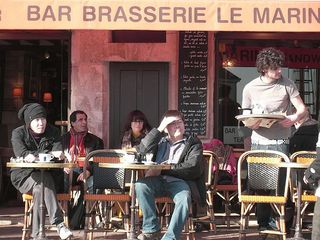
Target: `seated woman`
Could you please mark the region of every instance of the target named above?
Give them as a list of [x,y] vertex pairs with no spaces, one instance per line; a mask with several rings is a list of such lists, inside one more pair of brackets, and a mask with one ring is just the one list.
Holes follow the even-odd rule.
[[[56,128],[48,124],[46,119],[47,115],[46,111],[43,106],[37,103],[31,103],[23,106],[18,113],[18,118],[24,121],[25,125],[20,126],[12,131],[12,144],[14,153],[16,157],[23,157],[25,162],[33,162],[38,159],[39,153],[51,153],[58,158],[63,158],[60,137],[60,131]],[[14,187],[22,193],[32,192],[34,205],[33,206],[32,229],[32,235],[35,240],[39,236],[41,190],[40,171],[33,168],[11,168],[11,181]],[[50,223],[57,226],[58,233],[61,239],[66,239],[72,235],[72,233],[65,225],[63,221],[63,213],[59,207],[56,195],[56,190],[58,186],[63,186],[63,170],[54,170],[52,171],[45,171],[43,180],[44,188],[44,193],[45,206],[49,215]],[[61,177],[58,176],[60,172]]]
[[135,111],[131,111],[128,115],[127,121],[124,128],[124,132],[121,144],[121,148],[124,149],[130,149],[140,144],[141,141],[149,131],[151,127],[144,113],[138,110],[133,110]]

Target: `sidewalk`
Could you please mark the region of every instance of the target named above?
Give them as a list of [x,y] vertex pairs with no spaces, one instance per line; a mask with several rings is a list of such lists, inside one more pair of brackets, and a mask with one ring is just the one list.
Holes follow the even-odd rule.
[[[21,239],[22,233],[23,220],[23,216],[24,208],[21,206],[4,206],[0,206],[0,240],[17,240]],[[216,234],[206,231],[195,233],[195,238],[201,240],[211,240],[215,239],[224,240],[235,240],[239,238],[238,232],[239,230],[239,225],[234,223],[229,230],[225,225],[217,224],[217,230]],[[95,239],[125,239],[127,235],[123,232],[112,232],[107,234],[107,237],[104,237],[102,233],[95,233]],[[250,227],[250,232],[247,236],[246,240],[256,240],[260,238],[253,221],[252,227]],[[59,239],[55,230],[46,230],[46,234],[49,239]],[[73,231],[74,237],[71,239],[83,239],[83,230],[77,230]],[[310,239],[310,232],[303,235],[306,239]],[[277,237],[269,235],[267,239],[277,239]],[[217,221],[221,220],[221,218],[218,218]]]

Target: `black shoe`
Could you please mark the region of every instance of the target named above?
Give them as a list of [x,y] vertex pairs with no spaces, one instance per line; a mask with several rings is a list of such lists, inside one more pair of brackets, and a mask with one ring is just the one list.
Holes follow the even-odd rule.
[[259,225],[258,231],[259,230],[260,231],[264,231],[268,229],[268,226],[266,225]]

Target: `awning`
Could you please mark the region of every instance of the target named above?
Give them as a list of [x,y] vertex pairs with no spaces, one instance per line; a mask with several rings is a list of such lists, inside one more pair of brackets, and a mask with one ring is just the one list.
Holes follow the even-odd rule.
[[299,0],[207,0],[115,0],[0,0],[0,29],[28,29],[32,30],[39,29],[70,29],[133,30],[149,30],[216,31],[246,31],[299,32],[320,32],[320,1]]

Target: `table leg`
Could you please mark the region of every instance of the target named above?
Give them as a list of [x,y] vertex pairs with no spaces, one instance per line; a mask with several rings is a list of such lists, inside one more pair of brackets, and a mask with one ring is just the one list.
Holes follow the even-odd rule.
[[136,222],[135,215],[136,217],[136,201],[135,190],[136,174],[136,170],[132,170],[132,175],[131,192],[131,205],[130,210],[131,208],[130,225],[129,237],[128,239],[132,240],[136,240],[137,238],[136,234],[136,230],[135,226]]
[[305,240],[303,237],[301,230],[301,202],[302,184],[302,171],[298,169],[296,172],[297,172],[297,196],[297,205],[296,212],[297,210],[296,217],[296,223],[294,237],[292,238],[288,238],[288,240]]
[[45,222],[45,211],[44,194],[44,185],[43,181],[44,175],[44,169],[40,169],[40,175],[41,187],[40,202],[41,200],[40,207],[40,221],[39,232],[39,236],[35,239],[40,240],[47,240],[45,233],[45,228],[44,230]]

